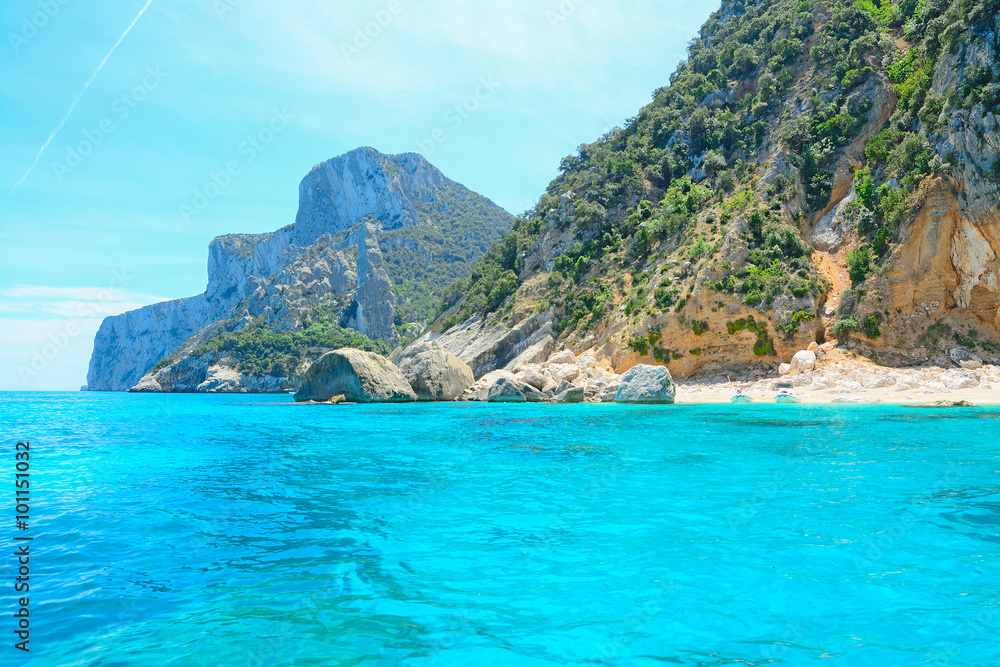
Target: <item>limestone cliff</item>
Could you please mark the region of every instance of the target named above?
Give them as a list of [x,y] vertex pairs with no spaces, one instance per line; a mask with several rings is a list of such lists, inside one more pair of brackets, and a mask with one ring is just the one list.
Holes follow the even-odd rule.
[[[300,203],[295,223],[266,235],[234,234],[216,238],[209,247],[207,292],[192,298],[157,304],[104,320],[96,338],[88,376],[89,390],[127,390],[137,384],[154,365],[165,390],[192,391],[205,382],[215,390],[232,390],[227,382],[209,383],[208,369],[221,363],[224,374],[239,373],[243,388],[267,390],[291,386],[290,376],[252,379],[218,359],[193,360],[177,366],[201,344],[222,333],[237,331],[251,323],[262,323],[273,332],[300,331],[317,312],[338,317],[342,326],[352,328],[372,339],[396,345],[401,331],[423,328],[433,301],[454,278],[465,276],[484,250],[511,226],[513,217],[490,201],[452,181],[417,154],[384,155],[370,148],[360,148],[314,167],[300,184]],[[419,269],[422,277],[403,282]]]

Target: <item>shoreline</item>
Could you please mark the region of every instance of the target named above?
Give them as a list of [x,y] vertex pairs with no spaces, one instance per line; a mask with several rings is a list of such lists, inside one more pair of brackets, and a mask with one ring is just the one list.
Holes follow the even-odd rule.
[[[888,389],[870,390],[863,393],[854,393],[842,390],[830,389],[809,392],[793,389],[789,391],[805,405],[891,405],[921,407],[952,407],[954,403],[965,402],[977,407],[1000,407],[1000,389],[968,389],[950,390],[940,393],[928,391],[893,391]],[[730,403],[736,389],[729,388],[718,390],[709,385],[679,386],[675,404],[693,405]],[[744,390],[744,394],[752,397],[754,405],[776,404],[774,398],[776,392]]]

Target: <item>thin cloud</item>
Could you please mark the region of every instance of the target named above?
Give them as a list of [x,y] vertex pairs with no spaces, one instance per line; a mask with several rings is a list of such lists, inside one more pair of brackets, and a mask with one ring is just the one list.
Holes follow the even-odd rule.
[[49,136],[37,153],[31,165],[22,177],[15,184],[9,194],[13,193],[31,173],[37,165],[42,155],[69,119],[81,98],[94,81],[110,57],[128,34],[152,2],[152,0],[147,0],[146,3],[121,36],[107,53],[83,88],[73,101],[69,109]]
[[57,287],[30,285],[17,285],[0,291],[0,313],[8,316],[25,315],[45,315],[63,318],[78,318],[101,317],[119,314],[151,304],[171,300],[166,297],[113,289],[96,287]]
[[77,287],[56,287],[32,285],[17,285],[0,291],[0,296],[18,299],[77,299],[86,300],[107,299],[107,294],[116,295],[129,294],[140,297],[153,299],[166,300],[162,297],[139,294],[106,288],[85,286]]

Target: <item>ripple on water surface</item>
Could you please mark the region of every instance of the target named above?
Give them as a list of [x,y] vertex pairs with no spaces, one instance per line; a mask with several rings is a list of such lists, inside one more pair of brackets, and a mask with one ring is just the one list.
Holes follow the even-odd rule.
[[297,665],[765,665],[1000,665],[1000,412],[860,406],[537,406],[447,405],[303,407],[288,404],[286,397],[83,394],[2,394],[4,431],[33,441],[32,663],[48,665],[200,664]]

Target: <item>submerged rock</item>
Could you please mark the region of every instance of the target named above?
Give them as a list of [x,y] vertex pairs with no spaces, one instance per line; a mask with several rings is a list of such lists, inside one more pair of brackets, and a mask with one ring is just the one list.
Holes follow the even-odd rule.
[[391,358],[408,381],[419,401],[454,401],[476,382],[470,367],[436,341],[415,344],[394,353]]
[[315,401],[327,401],[342,394],[347,401],[361,403],[391,403],[416,401],[417,397],[406,378],[392,362],[374,353],[345,348],[325,354],[305,372],[300,388],[295,395],[296,402]]
[[626,372],[621,379],[621,385],[615,397],[616,402],[634,404],[673,404],[676,396],[676,387],[667,368],[660,366],[637,365]]

